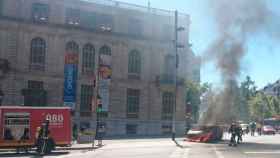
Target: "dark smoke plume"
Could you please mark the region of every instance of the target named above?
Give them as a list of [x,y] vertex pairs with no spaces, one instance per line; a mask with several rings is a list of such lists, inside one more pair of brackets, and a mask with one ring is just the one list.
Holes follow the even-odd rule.
[[266,2],[263,0],[209,0],[209,6],[213,12],[215,22],[217,26],[217,37],[210,45],[204,54],[204,61],[214,61],[218,70],[219,70],[222,76],[222,80],[224,89],[211,100],[209,100],[209,110],[201,121],[204,124],[227,123],[236,119],[238,112],[236,107],[238,103],[238,91],[237,89],[238,85],[237,78],[239,77],[241,69],[240,67],[241,61],[247,51],[248,38],[251,38],[260,33],[264,33],[273,38],[278,38],[280,37],[279,20],[278,16],[268,9]]

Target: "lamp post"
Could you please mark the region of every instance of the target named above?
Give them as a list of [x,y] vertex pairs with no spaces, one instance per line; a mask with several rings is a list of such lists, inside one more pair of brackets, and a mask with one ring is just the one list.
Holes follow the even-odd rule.
[[178,44],[178,32],[183,31],[186,29],[183,27],[178,27],[178,12],[176,9],[175,14],[175,33],[174,46],[175,52],[174,50],[175,54],[175,73],[174,80],[175,90],[173,110],[172,123],[172,138],[173,142],[175,140],[176,132],[176,106],[177,100],[176,102],[177,98],[177,77],[178,61],[178,48],[183,48],[184,46],[180,44]]

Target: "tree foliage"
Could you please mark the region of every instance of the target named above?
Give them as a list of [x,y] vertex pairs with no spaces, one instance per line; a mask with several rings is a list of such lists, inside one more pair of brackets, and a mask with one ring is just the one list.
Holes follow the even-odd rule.
[[239,101],[238,107],[239,117],[241,120],[248,121],[250,119],[250,115],[249,100],[256,95],[256,91],[257,87],[255,86],[255,82],[249,77],[251,76],[246,76],[245,80],[240,84],[238,101]]
[[212,86],[208,83],[204,83],[201,85],[198,83],[188,80],[187,80],[185,84],[186,88],[186,98],[187,112],[191,113],[191,116],[194,121],[197,121],[199,116],[199,112],[200,98],[202,94],[208,91],[211,87]]
[[264,93],[260,92],[259,91],[256,95],[249,100],[250,114],[252,119],[255,120],[261,121],[264,118],[268,118],[280,114],[280,99],[276,96],[265,95]]

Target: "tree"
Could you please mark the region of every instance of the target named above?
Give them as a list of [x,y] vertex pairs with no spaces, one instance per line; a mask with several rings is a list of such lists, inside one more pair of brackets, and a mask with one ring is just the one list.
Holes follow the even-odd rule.
[[255,82],[251,80],[250,76],[246,76],[246,79],[242,82],[241,83],[239,93],[239,102],[238,106],[239,116],[241,120],[248,121],[250,118],[250,114],[249,103],[248,103],[250,99],[256,95],[256,91],[257,87],[255,86]]
[[201,95],[208,91],[209,90],[211,86],[209,83],[205,83],[201,85],[198,83],[188,80],[187,80],[185,84],[186,86],[186,97],[187,113],[191,114],[192,119],[195,121],[197,121],[199,116],[199,111],[200,99]]
[[262,121],[262,119],[267,118],[269,118],[275,115],[279,114],[279,108],[280,103],[278,98],[277,97],[265,95],[264,93],[260,92],[253,97],[249,100],[250,114],[252,119],[258,121]]

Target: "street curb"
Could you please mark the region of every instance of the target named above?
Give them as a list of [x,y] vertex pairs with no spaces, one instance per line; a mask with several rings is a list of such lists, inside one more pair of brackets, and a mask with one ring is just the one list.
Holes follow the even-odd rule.
[[[90,147],[92,146],[88,147],[56,147],[54,151],[60,151],[67,150],[65,151],[76,150],[95,150],[103,147],[105,145],[98,147]],[[0,153],[7,152],[16,152],[16,150],[14,149],[2,149],[1,148]],[[33,148],[29,151],[34,151],[37,150]]]
[[92,147],[93,146],[83,147],[56,147],[55,151],[56,150],[58,151],[61,150],[94,150],[104,147],[102,146],[106,146],[104,145],[100,146],[96,146]]
[[66,150],[94,150],[99,148],[93,147],[58,147],[60,148],[56,148],[55,151]]

